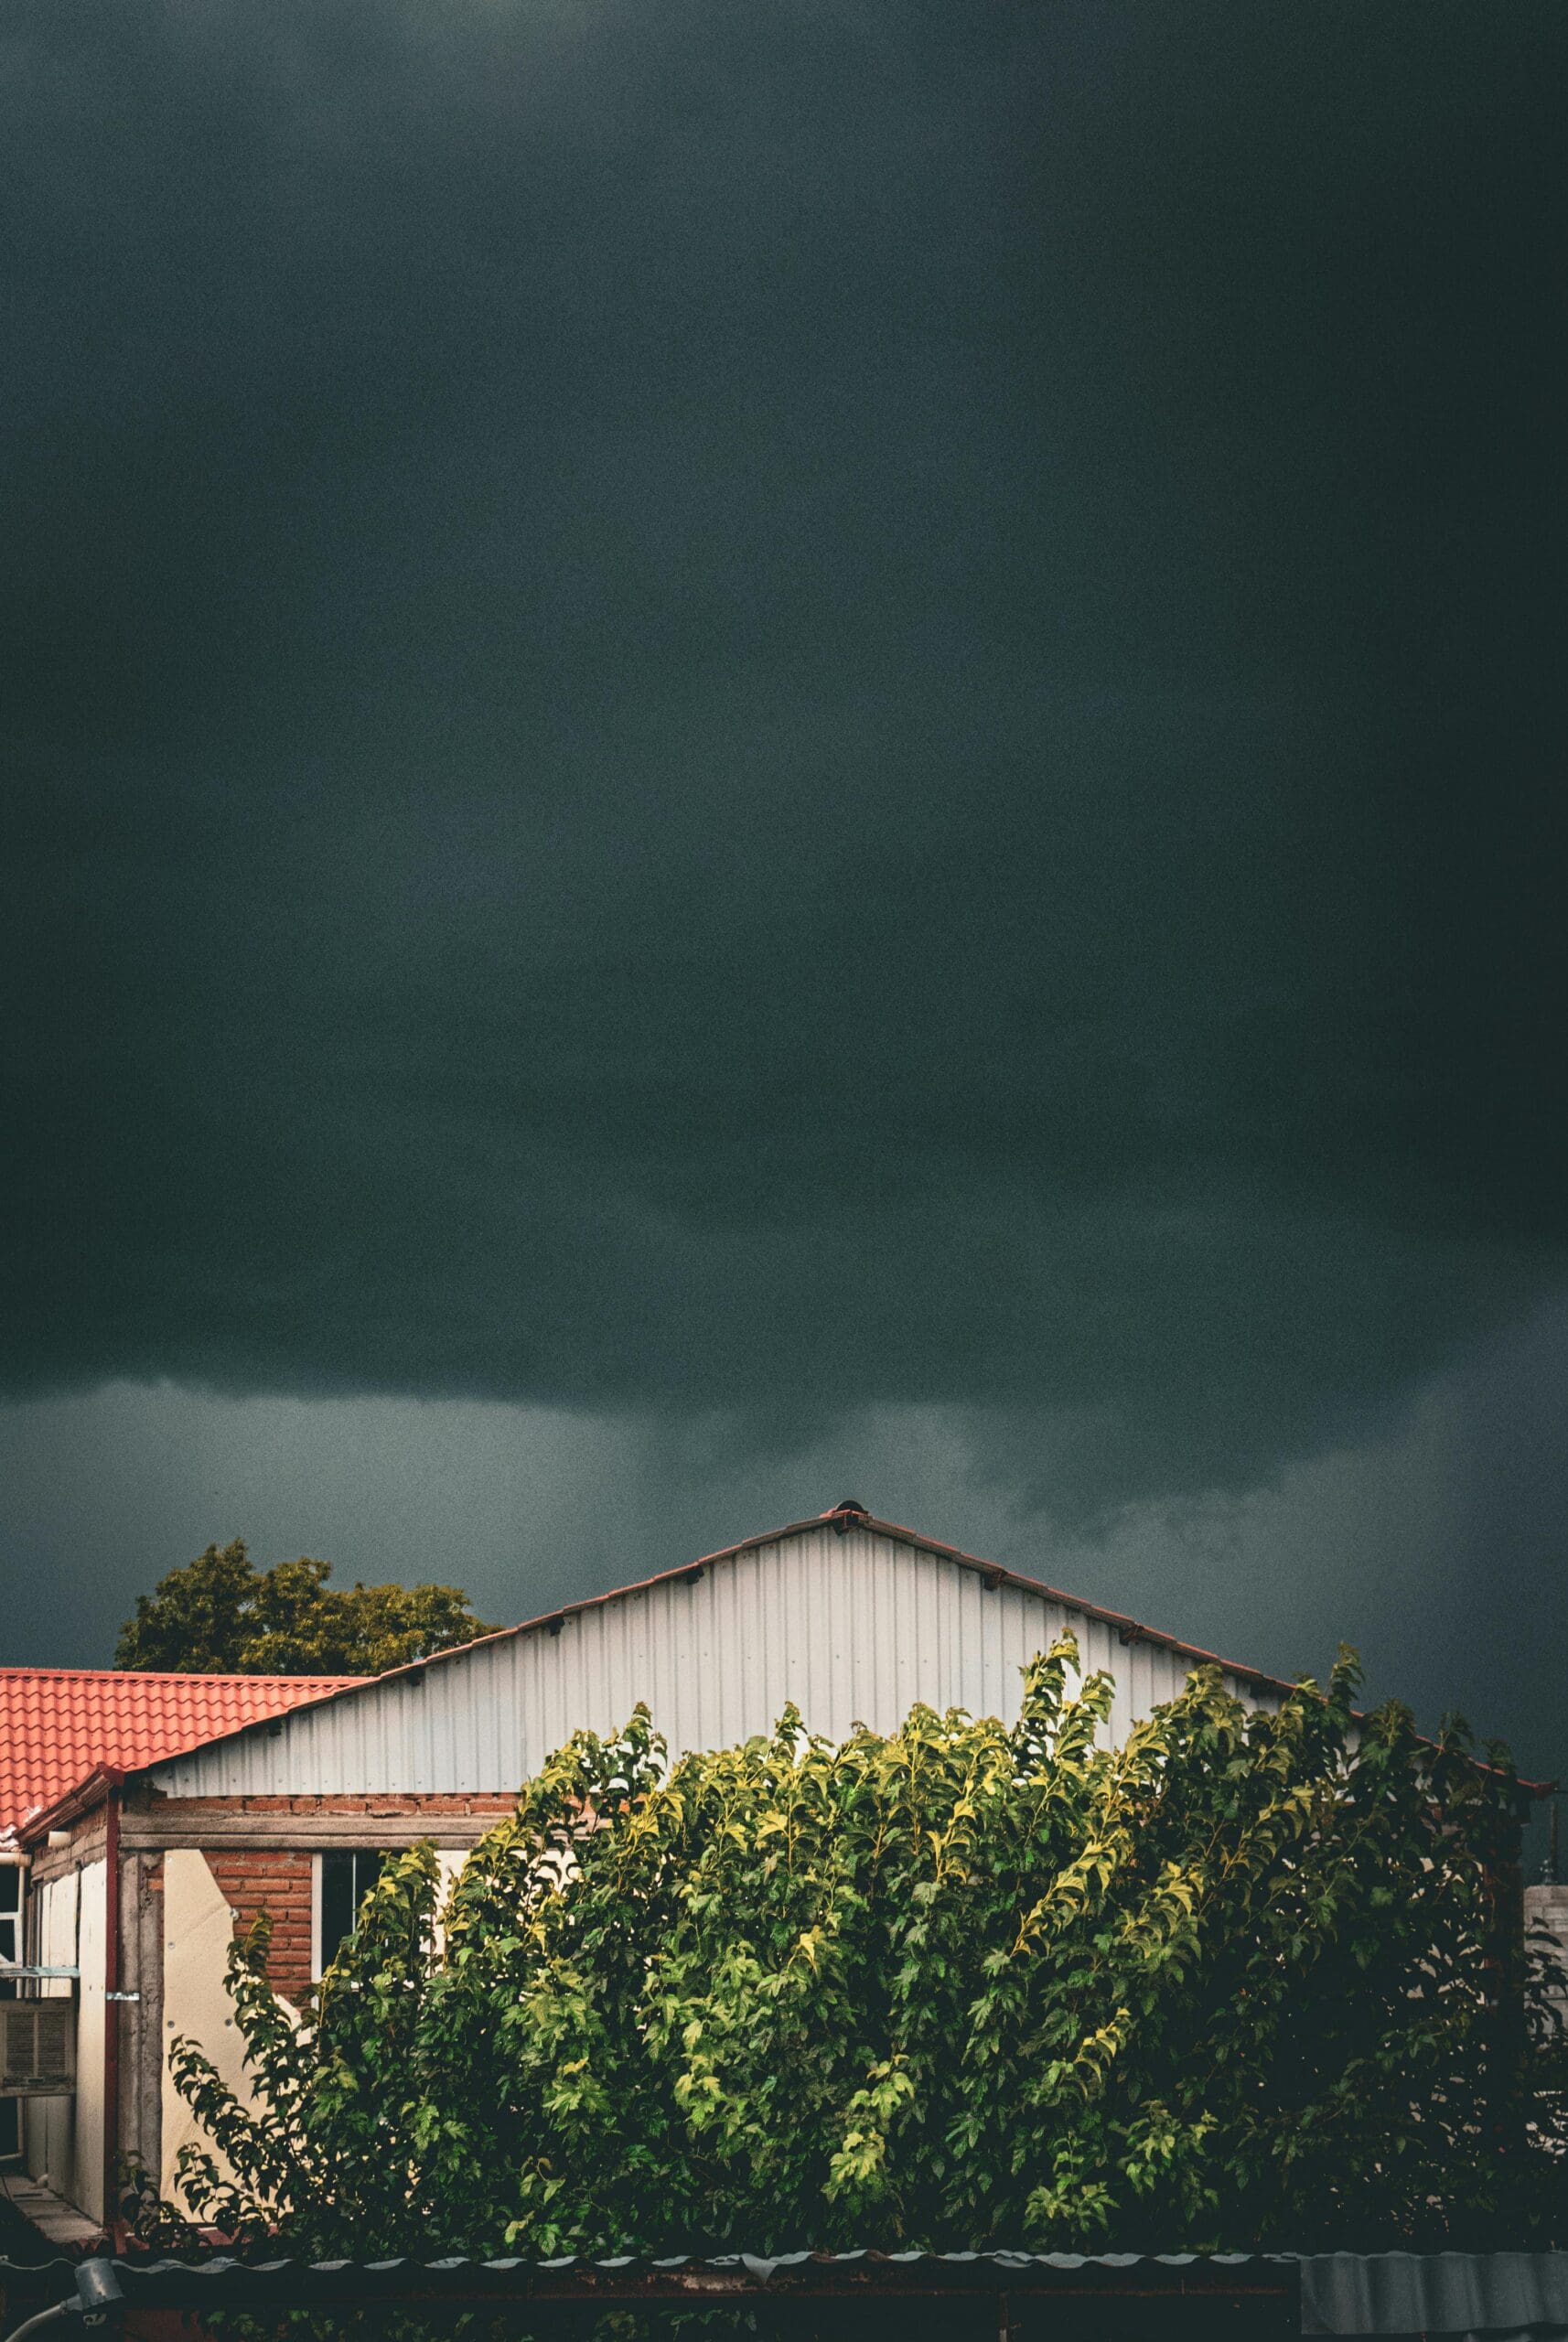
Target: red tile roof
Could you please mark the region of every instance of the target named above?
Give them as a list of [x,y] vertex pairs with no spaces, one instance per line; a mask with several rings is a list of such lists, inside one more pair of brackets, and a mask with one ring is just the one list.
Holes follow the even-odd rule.
[[0,1832],[16,1827],[27,1816],[55,1803],[102,1766],[126,1769],[156,1763],[248,1724],[256,1723],[364,1679],[319,1676],[271,1677],[152,1673],[13,1667],[0,1669]]

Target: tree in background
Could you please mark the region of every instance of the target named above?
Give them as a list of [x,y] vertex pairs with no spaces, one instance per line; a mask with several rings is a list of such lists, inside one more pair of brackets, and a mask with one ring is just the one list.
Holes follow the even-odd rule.
[[465,1592],[446,1585],[328,1586],[330,1563],[302,1558],[258,1574],[242,1539],[220,1549],[211,1544],[196,1561],[167,1573],[151,1595],[137,1596],[134,1617],[123,1626],[115,1650],[115,1667],[138,1671],[285,1675],[371,1675],[495,1631],[474,1616]]
[[195,2043],[174,2044],[172,2072],[217,2150],[183,2149],[181,2187],[199,2220],[312,2256],[442,2251],[553,2253],[852,2247],[1308,2250],[1568,2243],[1568,2072],[1546,1971],[1509,1939],[1506,1859],[1518,1787],[1499,1751],[1480,1763],[1457,1724],[1424,1742],[1399,1704],[1354,1717],[1355,1664],[1343,1659],[1326,1693],[1305,1682],[1273,1714],[1248,1714],[1208,1667],[1113,1750],[1100,1745],[1112,1687],[1098,1674],[1069,1697],[1078,1652],[1069,1638],[1029,1666],[1016,1726],[915,1706],[899,1733],[825,1743],[788,1711],[773,1736],[668,1764],[643,1709],[617,1739],[577,1734],[474,1851],[452,1891],[436,1948],[436,1858],[426,1845],[387,1865],[300,2028],[265,1980],[266,1919],[233,1947],[229,1975],[261,2105],[243,2109]]

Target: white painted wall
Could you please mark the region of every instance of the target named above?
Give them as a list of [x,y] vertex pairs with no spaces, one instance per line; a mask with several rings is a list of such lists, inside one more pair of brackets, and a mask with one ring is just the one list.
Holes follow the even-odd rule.
[[435,1947],[438,1954],[444,1950],[446,1909],[454,1885],[467,1858],[466,1851],[458,1850],[436,1850],[438,1878],[435,1926],[434,1931]]
[[[27,2100],[24,2127],[24,2160],[29,2175],[47,2182],[58,2195],[74,2201],[75,2172],[75,2100],[69,2096]],[[78,1965],[79,1873],[73,1870],[30,1891],[38,1916],[36,1959],[41,1965]],[[68,1997],[73,1989],[68,1979],[44,1980],[37,1989],[47,1997]],[[102,2100],[102,2060],[100,2057],[96,2088]],[[99,1976],[101,2026],[102,1976]]]

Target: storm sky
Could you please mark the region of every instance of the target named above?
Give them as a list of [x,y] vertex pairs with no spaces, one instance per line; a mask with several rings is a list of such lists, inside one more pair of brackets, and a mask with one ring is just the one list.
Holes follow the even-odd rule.
[[102,1664],[133,1594],[213,1538],[332,1560],[340,1576],[454,1579],[508,1621],[845,1497],[1269,1668],[1322,1670],[1343,1636],[1424,1716],[1458,1703],[1538,1774],[1568,1769],[1564,861],[1562,849],[1563,16],[1558,5],[929,0],[10,0],[0,32],[4,318],[5,1404],[0,1410],[0,1659]]

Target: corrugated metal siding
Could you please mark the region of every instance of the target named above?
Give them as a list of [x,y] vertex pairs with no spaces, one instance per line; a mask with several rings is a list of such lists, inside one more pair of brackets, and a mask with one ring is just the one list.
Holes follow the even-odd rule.
[[1530,2336],[1541,2341],[1568,2334],[1568,2253],[1513,2251],[1477,2254],[1455,2251],[1426,2255],[1330,2253],[1303,2257],[1301,2264],[1301,2329],[1304,2335],[1456,2336],[1490,2335],[1498,2342]]
[[[1016,1718],[1022,1666],[1069,1627],[1077,1634],[1085,1669],[1108,1669],[1118,1679],[1112,1736],[1181,1689],[1190,1662],[1152,1640],[1122,1644],[1113,1626],[1008,1584],[991,1591],[979,1573],[859,1526],[843,1534],[817,1525],[709,1563],[700,1577],[657,1582],[515,1636],[499,1639],[185,1755],[156,1769],[155,1783],[170,1796],[510,1791],[576,1728],[614,1729],[642,1699],[674,1751],[724,1745],[768,1729],[791,1700],[813,1731],[842,1739],[857,1722],[893,1730],[915,1701]],[[1252,1707],[1260,1692],[1228,1676],[1228,1686]]]

